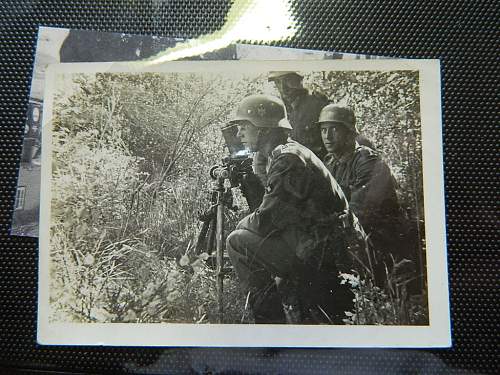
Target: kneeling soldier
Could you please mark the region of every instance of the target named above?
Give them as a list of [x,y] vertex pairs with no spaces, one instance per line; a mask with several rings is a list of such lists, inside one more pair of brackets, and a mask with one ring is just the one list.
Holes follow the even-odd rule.
[[318,157],[309,149],[294,141],[287,141],[288,134],[291,129],[283,102],[275,97],[263,95],[251,95],[241,102],[231,122],[238,126],[238,136],[243,144],[251,151],[267,155],[267,183],[261,205],[251,214],[244,218],[227,238],[228,253],[245,292],[249,293],[249,301],[256,323],[327,323],[341,324],[346,312],[352,309],[352,292],[339,282],[336,260],[342,258],[347,250],[347,237],[352,233],[362,233],[356,224],[356,219],[349,213],[348,204],[340,187]]
[[[404,259],[414,259],[417,244],[416,231],[411,231],[411,227],[404,216],[399,203],[396,191],[396,183],[389,167],[380,156],[378,152],[368,147],[359,145],[356,140],[358,134],[354,112],[349,108],[331,104],[324,107],[321,111],[318,124],[321,130],[322,138],[328,153],[325,158],[325,165],[340,185],[349,202],[350,207],[359,220],[368,236],[377,256],[373,263],[375,282],[382,287],[386,281],[386,270],[392,268],[393,258],[397,261]],[[414,273],[410,267],[407,272]]]

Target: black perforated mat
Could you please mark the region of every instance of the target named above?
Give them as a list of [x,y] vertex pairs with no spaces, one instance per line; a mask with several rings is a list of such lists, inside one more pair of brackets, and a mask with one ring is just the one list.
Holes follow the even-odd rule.
[[15,368],[78,372],[209,373],[431,373],[498,373],[498,287],[497,216],[498,186],[496,176],[498,137],[498,118],[496,108],[497,66],[495,22],[498,18],[494,1],[409,1],[297,0],[292,4],[299,29],[296,37],[280,46],[322,49],[399,57],[442,58],[448,243],[453,329],[453,348],[440,350],[406,350],[188,349],[60,347],[41,347],[36,344],[37,257],[37,240],[8,236],[15,191],[29,88],[38,25],[181,37],[194,37],[217,30],[223,23],[230,4],[222,0],[128,0],[88,1],[5,0],[0,3],[0,244],[0,372]]

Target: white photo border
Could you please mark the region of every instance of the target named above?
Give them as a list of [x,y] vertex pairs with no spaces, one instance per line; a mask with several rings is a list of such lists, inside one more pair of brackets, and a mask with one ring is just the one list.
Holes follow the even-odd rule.
[[[408,348],[451,347],[451,339],[446,242],[442,136],[441,93],[440,64],[439,60],[382,60],[271,61],[194,61],[170,62],[155,66],[148,66],[143,63],[91,63],[55,64],[48,67],[45,88],[47,97],[44,104],[42,174],[39,250],[39,288],[37,342],[44,345],[155,346],[197,347],[386,347]],[[206,72],[220,73],[241,72],[243,68],[257,72],[280,71],[386,71],[419,70],[421,118],[425,227],[427,250],[427,272],[429,315],[429,326],[281,325],[238,324],[187,324],[159,323],[149,324],[127,323],[49,323],[50,310],[49,292],[51,193],[52,154],[51,129],[53,104],[57,74],[69,73],[128,72],[132,73],[153,72]]]

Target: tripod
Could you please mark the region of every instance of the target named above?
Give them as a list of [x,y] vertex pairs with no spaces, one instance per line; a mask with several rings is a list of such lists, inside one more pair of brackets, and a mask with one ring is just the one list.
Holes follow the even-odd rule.
[[202,221],[203,225],[197,239],[196,248],[196,253],[199,254],[204,251],[211,255],[215,247],[216,254],[216,269],[217,287],[218,323],[223,323],[224,310],[223,305],[223,283],[225,271],[224,270],[224,252],[225,248],[224,233],[224,212],[226,207],[234,211],[239,208],[233,205],[233,195],[230,187],[225,187],[225,181],[230,178],[227,166],[224,165],[211,167],[210,174],[213,180],[213,186],[210,192],[210,207],[199,216],[200,221]]

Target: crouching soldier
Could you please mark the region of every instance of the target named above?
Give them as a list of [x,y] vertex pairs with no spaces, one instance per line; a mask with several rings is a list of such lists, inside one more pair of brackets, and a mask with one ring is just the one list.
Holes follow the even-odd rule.
[[[328,152],[324,160],[326,166],[341,187],[349,202],[350,207],[359,220],[371,243],[376,255],[372,265],[376,283],[380,286],[385,284],[387,269],[391,269],[395,259],[397,263],[403,259],[414,259],[416,246],[418,242],[401,210],[396,191],[396,183],[387,164],[383,161],[378,152],[368,147],[359,145],[356,140],[358,134],[355,115],[351,109],[333,104],[329,104],[323,108],[320,114],[318,123],[324,144]],[[409,274],[413,275],[414,270],[406,269]]]
[[294,141],[287,141],[288,134],[291,129],[283,102],[275,97],[263,95],[253,95],[244,99],[237,108],[235,117],[230,121],[238,127],[238,136],[243,144],[251,151],[266,155],[267,161],[267,181],[262,202],[256,210],[242,220],[227,239],[228,253],[253,312],[256,323],[318,323],[341,324],[346,311],[352,310],[352,292],[339,281],[336,260],[342,258],[347,249],[347,237],[353,233],[361,235],[362,231],[357,226],[355,217],[349,213],[348,203],[340,187],[318,157],[306,147]]

